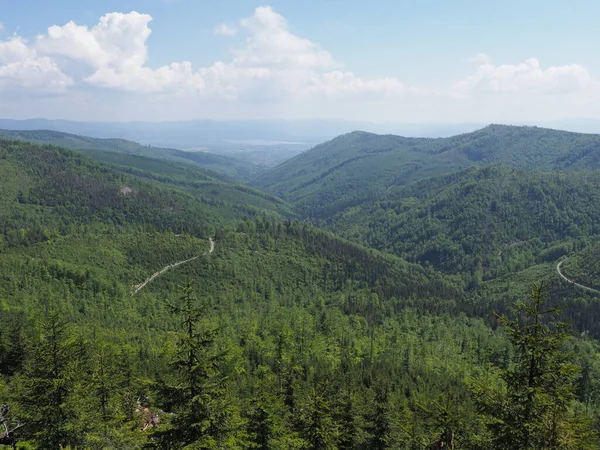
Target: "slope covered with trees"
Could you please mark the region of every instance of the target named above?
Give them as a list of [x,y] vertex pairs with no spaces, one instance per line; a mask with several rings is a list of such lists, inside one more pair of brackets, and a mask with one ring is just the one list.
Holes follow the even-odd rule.
[[[569,337],[552,317],[543,319],[544,292],[536,289],[530,299],[518,293],[525,305],[499,324],[491,309],[477,309],[477,296],[490,292],[504,312],[512,312],[495,280],[481,282],[476,291],[464,292],[462,280],[349,241],[288,217],[288,205],[263,193],[233,185],[206,172],[132,156],[107,157],[101,165],[71,150],[16,141],[0,141],[0,404],[9,404],[0,414],[10,433],[0,432],[0,444],[17,442],[18,448],[160,449],[327,449],[502,448],[595,449],[599,444],[596,420],[600,405],[600,359],[597,342],[588,336]],[[165,272],[136,294],[133,287],[163,267],[185,259],[191,261]],[[574,321],[575,331],[587,331],[581,320]],[[214,251],[208,254],[210,236],[216,241]],[[460,177],[487,177],[474,171]],[[226,199],[210,192],[223,189]]]
[[390,135],[379,135],[361,132],[350,133],[320,145],[268,171],[257,179],[256,184],[297,204],[305,214],[317,218],[324,218],[365,201],[376,201],[384,198],[388,190],[395,186],[408,184],[432,176],[446,174],[465,166],[503,163],[517,169],[536,171],[572,171],[586,169],[600,168],[600,135],[574,133],[533,127],[521,127],[498,125],[491,125],[475,132],[447,138],[430,139],[426,138],[407,138]]
[[[0,140],[0,228],[5,241],[9,243],[25,240],[41,240],[48,233],[55,233],[72,225],[99,223],[115,225],[134,223],[151,226],[158,229],[206,235],[216,225],[257,214],[285,217],[291,213],[285,203],[268,195],[249,188],[185,172],[185,176],[175,173],[170,173],[160,164],[160,169],[146,166],[117,169],[95,163],[82,155],[62,148],[15,141]],[[153,160],[141,160],[151,164]]]
[[143,145],[138,143],[122,139],[101,139],[48,130],[0,130],[0,138],[16,140],[24,140],[41,144],[60,146],[81,151],[101,151],[112,152],[129,155],[136,155],[189,164],[211,170],[234,179],[247,181],[254,177],[260,172],[260,168],[246,161],[242,161],[228,156],[199,151],[187,151]]
[[347,238],[419,263],[432,266],[447,273],[472,275],[480,281],[523,269],[537,262],[552,261],[584,245],[587,239],[599,232],[600,213],[597,207],[600,203],[599,172],[545,173],[526,173],[498,165],[482,168],[469,168],[450,175],[432,178],[390,190],[385,201],[362,204],[332,218],[329,222],[331,228]]
[[568,256],[561,265],[561,271],[568,279],[585,286],[598,290],[600,290],[600,242],[597,237],[590,239],[585,247],[580,251]]

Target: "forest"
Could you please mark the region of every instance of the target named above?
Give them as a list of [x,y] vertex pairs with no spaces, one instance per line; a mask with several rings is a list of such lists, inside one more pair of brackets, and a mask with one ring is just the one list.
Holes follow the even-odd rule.
[[575,172],[600,169],[600,136],[593,134],[584,134],[534,127],[497,125],[493,124],[477,131],[447,138],[412,138],[390,135],[380,135],[357,131],[337,137],[279,165],[256,178],[254,184],[294,203],[302,214],[312,219],[325,220],[350,208],[362,204],[386,199],[390,190],[423,180],[450,174],[467,167],[500,164],[526,172]]
[[[51,145],[0,139],[0,448],[39,449],[593,449],[600,448],[600,296],[563,281],[555,270],[561,260],[565,274],[578,282],[598,287],[598,173],[592,168],[554,171],[556,158],[538,170],[499,164],[477,164],[457,171],[395,184],[376,202],[362,201],[320,219],[307,212],[305,200],[279,197],[194,164],[154,159],[103,148],[76,151]],[[358,200],[379,190],[353,181],[362,191],[347,194]],[[511,130],[491,128],[499,141],[515,139]],[[594,138],[569,134],[560,138],[586,145]],[[136,293],[136,286],[176,262],[186,262],[161,273]],[[523,147],[534,139],[526,129]]]

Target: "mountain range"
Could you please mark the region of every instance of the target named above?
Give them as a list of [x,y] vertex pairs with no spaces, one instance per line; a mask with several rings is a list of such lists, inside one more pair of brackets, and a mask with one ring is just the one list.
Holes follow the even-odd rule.
[[318,145],[271,168],[227,156],[150,146],[112,137],[90,137],[49,130],[0,131],[0,404],[10,403],[20,440],[30,448],[180,448],[207,441],[206,448],[352,448],[424,448],[450,430],[465,449],[491,448],[497,412],[483,408],[483,391],[500,397],[510,412],[520,405],[502,394],[516,388],[509,379],[530,361],[514,337],[523,334],[512,305],[544,294],[549,312],[560,306],[559,319],[571,323],[570,336],[542,320],[543,334],[553,341],[543,351],[554,359],[542,368],[548,379],[560,384],[561,395],[539,398],[568,405],[558,420],[544,407],[536,408],[534,423],[557,420],[578,448],[594,448],[600,441],[592,425],[600,407],[600,331],[598,235],[600,231],[600,136],[525,126],[490,125],[476,131],[443,138],[420,138],[354,131]]
[[285,162],[260,176],[256,185],[293,202],[313,218],[325,218],[344,209],[364,202],[385,199],[388,192],[396,186],[406,185],[429,177],[447,174],[467,166],[501,163],[518,169],[536,171],[573,171],[596,168],[600,165],[600,136],[592,134],[583,134],[533,127],[491,125],[477,131],[447,138],[409,138],[392,135],[379,135],[362,132],[354,132],[335,138]]

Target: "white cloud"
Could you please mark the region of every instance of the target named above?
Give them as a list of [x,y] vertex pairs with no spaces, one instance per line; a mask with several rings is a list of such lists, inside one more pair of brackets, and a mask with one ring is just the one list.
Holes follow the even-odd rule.
[[481,54],[472,60],[479,63],[475,73],[456,83],[452,87],[451,92],[456,95],[463,96],[473,95],[479,93],[511,93],[524,92],[544,94],[573,93],[591,88],[595,83],[587,69],[579,64],[573,64],[543,68],[537,58],[531,58],[519,64],[494,65],[489,55]]
[[[332,97],[365,95],[376,96],[402,95],[406,92],[415,92],[406,89],[401,81],[395,78],[363,79],[348,71],[338,71],[340,65],[329,52],[316,43],[292,33],[286,19],[270,7],[258,7],[252,15],[239,21],[239,25],[246,37],[233,51],[232,59],[227,62],[219,61],[208,67],[194,69],[189,61],[175,62],[156,69],[147,66],[148,54],[147,42],[151,32],[152,16],[135,12],[125,13],[109,13],[100,18],[99,23],[90,28],[70,22],[62,26],[52,25],[45,34],[39,35],[27,49],[37,55],[43,55],[44,60],[67,79],[83,85],[144,93],[175,93],[183,96],[198,95],[246,101],[286,101],[321,95]],[[221,23],[214,31],[219,34],[232,35],[239,30]]]
[[365,80],[348,71],[343,72],[335,69],[341,66],[330,53],[318,44],[294,34],[290,31],[288,21],[270,7],[258,7],[253,15],[240,21],[240,26],[248,35],[241,45],[234,50],[234,58],[229,63],[219,62],[208,68],[201,71],[205,77],[210,92],[223,92],[230,97],[252,101],[270,101],[305,100],[309,97],[342,97],[403,95],[407,91],[400,80],[390,77],[386,78]]
[[232,66],[245,67],[259,67],[275,69],[318,69],[332,67],[336,65],[331,54],[319,45],[308,40],[295,35],[289,31],[286,19],[269,7],[260,7],[255,10],[254,15],[241,21],[241,25],[250,33],[244,44],[235,53],[235,58],[232,62]]
[[385,78],[369,80],[365,80],[355,75],[351,72],[333,71],[322,74],[323,75],[316,84],[316,89],[329,96],[337,96],[349,94],[361,96],[364,95],[370,96],[387,95],[404,95],[407,91],[405,85],[399,80],[395,78]]
[[5,26],[1,21],[0,23],[0,32],[6,31],[5,30]]
[[35,89],[42,92],[59,92],[72,85],[73,81],[59,69],[55,62],[46,56],[40,56],[35,49],[31,48],[24,39],[14,36],[6,41],[0,41],[0,88],[20,88]]
[[213,29],[213,33],[216,35],[230,37],[236,35],[238,31],[237,29],[224,23],[222,23],[218,25]]
[[160,92],[169,86],[201,88],[202,83],[194,87],[194,83],[199,81],[192,72],[191,66],[188,62],[176,63],[154,70],[146,66],[148,49],[146,43],[151,31],[148,25],[153,18],[149,15],[132,12],[127,14],[121,13],[110,13],[103,16],[97,25],[91,28],[70,22],[63,26],[53,26],[49,28],[47,34],[38,36],[34,46],[38,51],[54,58],[69,71],[80,74],[83,66],[88,69],[81,81],[94,86],[120,89],[143,92]]
[[[287,20],[272,7],[257,7],[252,15],[233,23],[220,23],[213,31],[218,35],[237,36],[230,57],[203,67],[195,67],[188,61],[173,62],[157,68],[149,65],[148,46],[153,18],[149,14],[112,12],[101,17],[97,24],[89,27],[72,22],[49,27],[47,31],[28,41],[16,34],[0,42],[0,91],[4,96],[0,111],[11,111],[6,96],[30,98],[37,92],[65,93],[64,102],[73,106],[75,97],[86,104],[80,109],[104,111],[109,107],[100,105],[109,98],[121,105],[130,104],[120,112],[138,109],[139,115],[154,113],[153,119],[172,117],[176,112],[196,118],[203,108],[210,117],[220,114],[273,115],[280,117],[300,111],[321,115],[371,119],[377,117],[431,120],[437,115],[455,120],[481,120],[484,114],[492,118],[499,113],[530,114],[572,111],[578,115],[595,110],[600,91],[600,84],[583,65],[544,66],[535,57],[519,63],[498,65],[484,52],[469,60],[475,71],[458,82],[446,81],[443,87],[430,88],[411,85],[394,76],[374,78],[361,76],[347,68],[321,45],[293,32]],[[200,48],[211,43],[197,42],[189,48]],[[43,98],[35,103],[39,111],[43,110]],[[21,110],[27,102],[14,100]]]

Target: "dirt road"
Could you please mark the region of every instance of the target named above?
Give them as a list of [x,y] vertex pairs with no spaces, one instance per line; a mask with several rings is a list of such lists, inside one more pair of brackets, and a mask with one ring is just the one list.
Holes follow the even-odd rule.
[[564,280],[570,284],[593,293],[600,294],[600,291],[593,288],[588,287],[575,282],[574,281],[567,278],[561,271],[561,266],[564,261],[560,261],[557,265],[556,268],[558,275]]
[[215,246],[215,242],[214,238],[210,238],[210,247],[209,251],[186,260],[180,261],[166,266],[159,271],[154,273],[147,279],[142,283],[134,286],[134,295],[140,291],[148,284],[156,278],[160,276],[166,272],[171,269],[192,261],[198,259],[201,255],[211,254],[214,250]]

